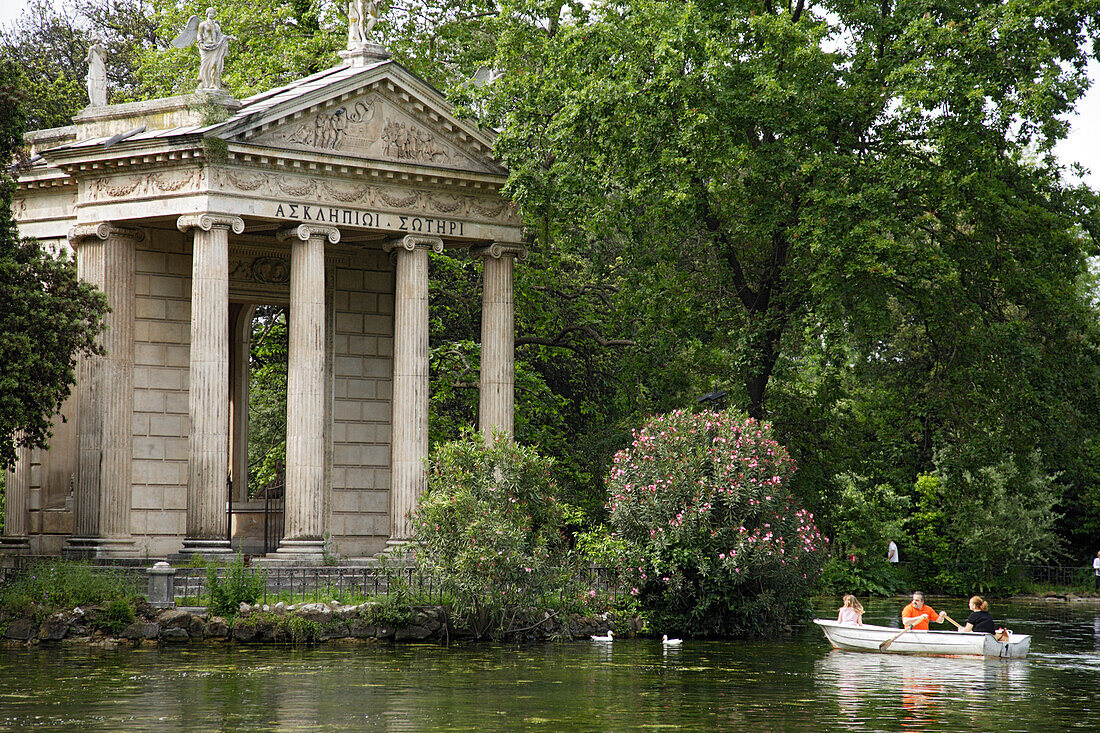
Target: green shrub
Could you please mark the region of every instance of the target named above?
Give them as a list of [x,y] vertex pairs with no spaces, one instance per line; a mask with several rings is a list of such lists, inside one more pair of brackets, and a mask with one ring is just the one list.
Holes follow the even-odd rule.
[[830,511],[830,518],[832,522],[833,556],[825,565],[819,581],[822,590],[832,593],[854,593],[858,595],[891,595],[902,589],[903,579],[886,557],[889,540],[899,540],[902,535],[902,523],[909,505],[908,498],[900,495],[888,486],[874,484],[862,477],[850,474],[837,476],[839,490]]
[[906,523],[913,542],[906,552],[914,575],[927,589],[950,594],[994,593],[1003,594],[1019,591],[1025,580],[1016,570],[1018,565],[1048,562],[1059,555],[1063,544],[1054,530],[1059,514],[1054,509],[1059,498],[1054,477],[1044,473],[1038,453],[1022,458],[1008,457],[991,466],[965,466],[963,460],[946,451],[936,456],[937,473],[923,475],[917,480],[918,510]]
[[610,535],[604,540],[601,560],[613,564],[657,630],[700,636],[736,636],[776,631],[807,612],[809,592],[825,558],[827,542],[814,525],[812,514],[796,507],[785,487],[795,467],[786,450],[773,439],[770,427],[730,410],[695,414],[680,411],[652,419],[636,436],[631,447],[616,454],[609,478]]
[[135,618],[135,610],[131,601],[126,599],[114,599],[97,615],[92,625],[98,629],[108,632],[113,635],[119,635]]
[[[236,615],[241,603],[253,604],[263,596],[266,583],[266,572],[254,572],[246,569],[242,556],[238,555],[235,560],[223,566],[213,564],[207,565],[207,590],[209,597],[209,607],[215,614],[229,618]],[[219,567],[224,567],[224,574],[219,577]]]
[[13,611],[20,609],[26,610],[31,605],[47,609],[71,609],[77,606],[106,605],[115,600],[131,602],[139,594],[132,574],[122,570],[91,566],[85,563],[57,559],[44,562],[33,567],[22,577],[8,583],[0,591],[0,606]]
[[463,439],[436,447],[429,460],[428,488],[413,514],[415,561],[420,572],[438,577],[443,590],[452,597],[456,614],[467,616],[478,634],[501,622],[503,609],[542,604],[548,594],[558,594],[568,574],[564,570],[566,551],[561,531],[562,512],[549,471],[550,462],[533,450],[501,439],[486,447],[479,436],[466,435]]

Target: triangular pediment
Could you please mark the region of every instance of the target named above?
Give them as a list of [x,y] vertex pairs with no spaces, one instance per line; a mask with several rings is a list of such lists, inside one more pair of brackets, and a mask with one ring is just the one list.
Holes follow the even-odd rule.
[[336,75],[326,84],[315,84],[297,94],[291,87],[278,98],[265,98],[262,113],[248,114],[247,105],[239,112],[241,124],[221,126],[219,137],[273,148],[305,151],[377,161],[497,174],[504,170],[491,156],[491,138],[468,123],[452,117],[450,106],[438,92],[396,64],[386,63],[379,69],[365,70],[353,75]]

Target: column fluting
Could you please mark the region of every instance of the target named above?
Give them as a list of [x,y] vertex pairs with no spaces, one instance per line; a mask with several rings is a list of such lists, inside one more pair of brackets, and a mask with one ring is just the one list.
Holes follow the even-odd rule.
[[409,235],[385,244],[387,251],[396,251],[396,280],[395,285],[391,468],[391,544],[401,544],[413,535],[409,514],[426,488],[427,478],[423,461],[427,457],[429,396],[428,277],[429,251],[442,252],[443,241],[436,237]]
[[291,270],[288,358],[285,530],[277,552],[281,555],[321,557],[326,526],[324,511],[325,472],[324,468],[325,320],[325,281],[324,256],[325,240],[337,244],[341,235],[335,226],[301,225],[278,231],[278,239],[291,242]]
[[229,452],[229,375],[228,292],[228,235],[230,230],[239,235],[244,229],[243,218],[225,215],[200,214],[179,217],[177,227],[182,231],[193,231],[189,410],[190,422],[186,525],[186,533],[181,552],[187,554],[217,554],[229,552],[227,505],[227,487]]
[[111,309],[105,316],[105,329],[99,338],[104,354],[82,356],[78,365],[77,388],[77,417],[78,451],[74,491],[74,533],[64,549],[67,554],[92,554],[98,557],[128,556],[134,554],[134,541],[131,535],[133,372],[136,243],[144,238],[143,232],[106,223],[74,226],[68,236],[77,254],[78,274],[82,279],[97,286],[106,296]]
[[513,263],[515,258],[524,258],[527,250],[520,244],[494,243],[488,246],[474,248],[472,254],[483,257],[483,296],[479,409],[479,428],[484,440],[490,441],[496,431],[509,439],[514,435],[514,387],[515,377],[514,354],[514,322]]

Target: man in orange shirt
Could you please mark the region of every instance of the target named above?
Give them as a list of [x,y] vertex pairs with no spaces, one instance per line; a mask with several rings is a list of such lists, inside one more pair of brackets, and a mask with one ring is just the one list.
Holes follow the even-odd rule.
[[931,606],[924,603],[924,594],[920,591],[914,591],[912,598],[912,602],[905,607],[902,612],[902,622],[907,628],[919,630],[928,630],[928,622],[944,623],[946,612],[937,613]]

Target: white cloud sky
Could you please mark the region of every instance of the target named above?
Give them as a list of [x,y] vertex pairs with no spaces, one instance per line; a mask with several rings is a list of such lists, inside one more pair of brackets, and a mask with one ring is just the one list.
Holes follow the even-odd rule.
[[[1094,188],[1100,187],[1100,64],[1094,60],[1089,66],[1092,85],[1088,95],[1079,103],[1076,117],[1071,119],[1071,131],[1067,139],[1057,147],[1057,152],[1063,163],[1068,164],[1076,162],[1091,170],[1084,180]],[[27,0],[0,0],[0,25],[6,26],[18,17],[27,4]]]

